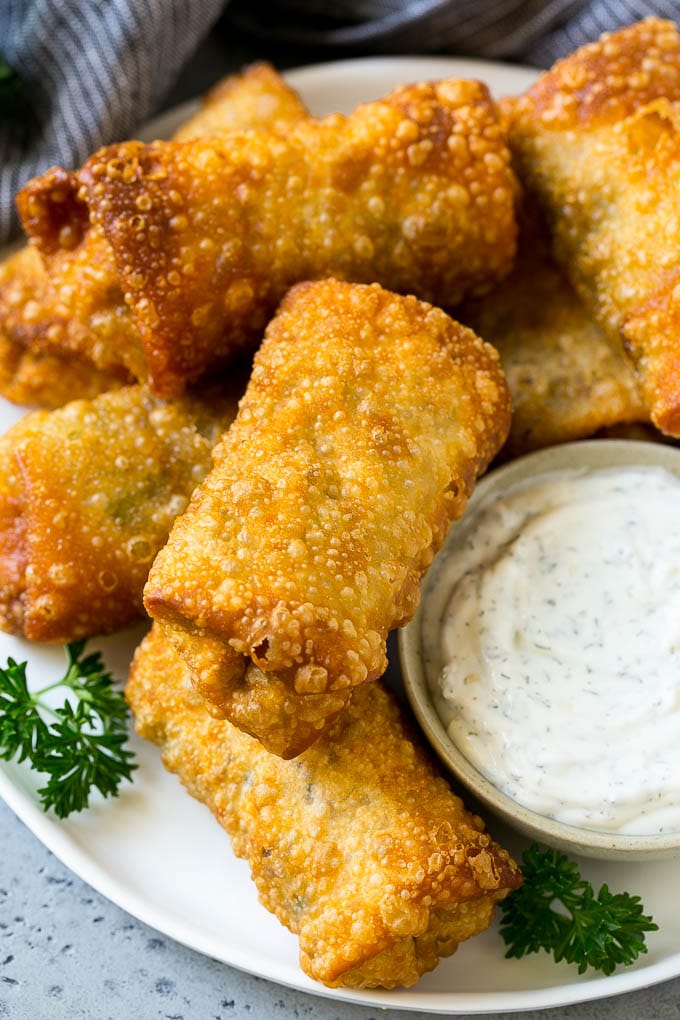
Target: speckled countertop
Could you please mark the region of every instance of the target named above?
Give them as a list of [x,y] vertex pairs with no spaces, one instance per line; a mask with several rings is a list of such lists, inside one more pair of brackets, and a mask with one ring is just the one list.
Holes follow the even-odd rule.
[[[373,1008],[349,1005],[293,991],[235,970],[174,943],[120,910],[77,878],[43,847],[5,805],[0,802],[0,1020],[233,1020],[237,1018],[256,1020],[297,1017],[303,1020],[378,1020],[388,1013]],[[676,1020],[680,1014],[680,979],[627,995],[566,1008],[522,1013],[527,1020]],[[389,1017],[403,1020],[431,1015],[390,1010]]]
[[[294,991],[232,969],[175,943],[136,920],[98,894],[64,867],[0,801],[0,1020],[234,1020],[271,1020],[294,1017],[304,1020],[376,1020],[387,1015],[398,1020],[435,1015],[350,1005]],[[521,1013],[526,1020],[679,1020],[680,1014],[680,978],[627,995],[564,1008]],[[206,40],[168,98],[168,108],[205,90],[217,77],[261,55],[214,34]],[[491,1020],[512,1014],[485,1014]]]

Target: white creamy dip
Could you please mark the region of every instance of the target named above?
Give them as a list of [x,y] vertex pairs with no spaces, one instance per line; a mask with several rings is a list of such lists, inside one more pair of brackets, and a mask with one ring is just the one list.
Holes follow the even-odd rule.
[[441,628],[443,663],[439,708],[455,745],[498,788],[529,809],[567,823],[610,832],[641,834],[680,831],[680,481],[664,469],[651,467],[556,472],[513,487],[474,514],[441,570],[450,595],[442,620],[427,623]]

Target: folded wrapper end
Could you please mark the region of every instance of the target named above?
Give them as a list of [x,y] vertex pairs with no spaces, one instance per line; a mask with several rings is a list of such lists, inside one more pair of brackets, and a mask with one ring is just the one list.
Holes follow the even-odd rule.
[[[266,673],[244,656],[236,653],[221,641],[204,634],[192,633],[180,626],[162,623],[164,636],[188,666],[196,689],[206,701],[207,710],[216,718],[229,719],[233,725],[258,739],[268,751],[285,759],[294,758],[308,748],[347,705],[351,697],[351,690],[299,695],[285,680],[273,673]],[[145,596],[147,607],[153,610],[156,604],[148,591]]]

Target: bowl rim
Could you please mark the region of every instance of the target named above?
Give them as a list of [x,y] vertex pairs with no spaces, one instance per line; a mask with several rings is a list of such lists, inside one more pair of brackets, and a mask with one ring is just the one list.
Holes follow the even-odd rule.
[[[680,830],[670,833],[628,834],[585,828],[551,818],[524,806],[500,790],[467,759],[450,737],[438,712],[429,688],[421,641],[421,631],[434,575],[431,568],[422,587],[419,605],[412,619],[398,632],[398,650],[405,691],[412,709],[432,748],[450,772],[488,808],[514,828],[540,842],[587,856],[623,860],[639,860],[680,855]],[[479,481],[463,516],[513,485],[555,471],[620,467],[663,467],[680,479],[680,448],[642,440],[602,439],[571,442],[525,454],[492,470]],[[456,524],[450,529],[438,557],[444,556],[456,543]]]

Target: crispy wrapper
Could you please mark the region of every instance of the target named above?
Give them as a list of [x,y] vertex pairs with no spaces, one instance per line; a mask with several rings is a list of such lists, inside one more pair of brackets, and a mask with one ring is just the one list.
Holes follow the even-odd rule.
[[139,734],[161,745],[165,767],[177,774],[190,793],[208,806],[230,836],[235,854],[248,861],[262,904],[299,938],[301,967],[309,976],[329,986],[358,988],[410,986],[466,939],[488,928],[496,904],[522,881],[515,862],[484,831],[481,819],[470,814],[433,767],[393,700],[380,685],[367,685],[356,692],[350,705],[325,735],[298,759],[288,763],[266,752],[259,743],[226,722],[211,718],[193,687],[185,665],[156,625],[137,651],[126,691]]
[[510,139],[522,177],[540,199],[554,232],[556,256],[605,332],[622,338],[639,374],[644,396],[655,424],[670,435],[680,435],[680,107],[680,35],[672,23],[650,18],[588,45],[556,65],[511,106]]
[[216,84],[203,98],[200,108],[172,137],[179,142],[208,137],[248,127],[264,127],[268,129],[285,130],[297,120],[307,117],[308,111],[299,96],[284,80],[272,66],[265,62],[258,62],[248,67],[240,74],[228,76]]
[[122,285],[145,351],[150,387],[170,396],[213,364],[256,342],[284,293],[296,281],[330,275],[358,282],[376,282],[447,307],[501,278],[511,267],[514,251],[513,180],[507,149],[488,90],[478,82],[453,80],[402,87],[380,101],[359,106],[351,116],[299,120],[286,131],[250,132],[180,144],[131,142],[101,150],[68,183],[47,177],[30,183],[18,197],[25,227],[49,261],[59,247],[65,230],[85,239],[90,228],[103,232],[113,249]]
[[351,689],[384,673],[387,632],[409,620],[419,601],[420,581],[453,520],[461,515],[476,479],[503,442],[509,425],[509,396],[495,350],[431,305],[371,287],[330,280],[293,287],[269,326],[235,423],[214,451],[215,466],[176,525],[151,570],[144,601],[151,616],[164,622],[168,635],[191,666],[199,689],[218,711],[283,757],[295,755],[309,745],[349,699]]
[[621,423],[645,422],[649,415],[638,380],[617,339],[613,339],[601,330],[551,256],[549,235],[535,206],[523,201],[519,215],[520,230],[517,261],[510,275],[485,298],[465,304],[457,313],[463,321],[498,349],[512,398],[513,412],[510,432],[501,454],[504,458],[515,457],[535,449],[582,438]]
[[64,310],[59,304],[37,250],[30,245],[10,255],[0,266],[0,394],[14,403],[57,408],[72,399],[94,397],[99,393],[132,381],[130,374],[115,360],[104,369],[97,368],[87,359],[71,351],[77,349],[74,338],[83,334],[77,321],[70,323]]
[[232,418],[236,407],[229,401],[218,409],[191,397],[167,404],[136,385],[99,396],[91,401],[77,400],[56,411],[35,411],[26,416],[1,438],[0,455],[0,627],[33,640],[66,642],[85,636],[112,631],[143,615],[142,590],[153,558],[166,539],[175,516],[183,511],[193,489],[210,468],[210,450],[219,430]]
[[92,399],[100,393],[119,388],[123,383],[117,376],[98,369],[89,362],[77,356],[30,350],[9,339],[0,332],[0,395],[12,403],[29,407],[57,408],[74,399]]
[[[54,232],[41,248],[49,273],[36,249],[30,246],[11,257],[0,267],[0,347],[8,364],[18,345],[57,356],[65,355],[61,380],[55,375],[53,392],[50,388],[48,371],[54,362],[18,361],[17,373],[30,371],[37,377],[32,391],[27,389],[28,381],[9,377],[2,394],[14,400],[10,386],[19,387],[17,393],[33,398],[22,402],[59,407],[61,394],[67,389],[62,376],[72,373],[74,386],[67,399],[90,397],[108,387],[106,379],[130,381],[148,377],[146,355],[132,317],[124,300],[112,250],[102,232],[91,228],[75,195],[76,182],[72,173],[56,167],[29,185],[50,197]],[[178,130],[175,139],[186,140],[264,124],[273,130],[307,115],[301,100],[269,65],[260,63],[222,81],[206,96],[199,110]],[[101,370],[92,369],[89,385],[85,365],[90,362]],[[79,357],[72,371],[68,367],[74,354]]]

